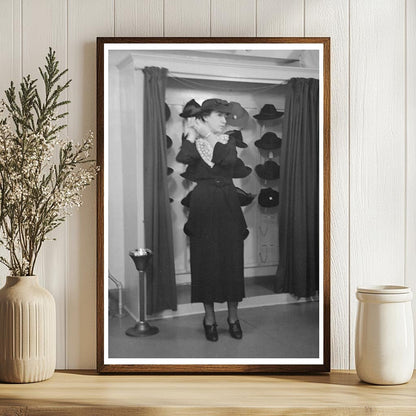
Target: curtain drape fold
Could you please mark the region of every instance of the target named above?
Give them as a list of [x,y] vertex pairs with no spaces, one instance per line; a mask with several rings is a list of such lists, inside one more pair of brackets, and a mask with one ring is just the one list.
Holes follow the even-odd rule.
[[151,314],[166,309],[177,310],[177,304],[173,243],[172,224],[168,191],[168,185],[166,147],[165,105],[165,95],[167,75],[167,68],[147,67],[143,69],[144,75],[144,138],[143,142],[144,160],[143,178],[144,186],[144,204],[145,238],[146,248],[150,248],[153,252],[152,262],[147,273],[148,278],[147,295],[147,312]]
[[281,166],[279,232],[280,259],[275,281],[275,292],[287,292],[299,297],[308,297],[315,294],[319,287],[319,80],[313,79],[293,78],[288,82],[283,125],[283,136],[280,162]]

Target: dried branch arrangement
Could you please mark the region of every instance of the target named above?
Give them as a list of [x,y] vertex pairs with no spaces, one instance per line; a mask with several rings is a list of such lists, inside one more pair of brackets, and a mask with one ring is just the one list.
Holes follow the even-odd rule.
[[0,257],[0,262],[7,266],[13,276],[28,276],[33,275],[35,263],[42,245],[50,232],[60,225],[71,212],[71,208],[81,205],[82,191],[94,180],[97,169],[95,161],[91,159],[89,154],[93,144],[92,132],[78,144],[60,137],[59,132],[67,126],[61,120],[69,114],[63,110],[69,102],[60,98],[69,85],[71,81],[61,82],[68,69],[61,71],[54,52],[50,47],[44,68],[39,70],[44,86],[41,94],[38,89],[36,79],[31,79],[30,74],[23,78],[18,92],[12,82],[6,92],[6,101],[0,104],[0,245],[4,246],[9,253],[9,258]]

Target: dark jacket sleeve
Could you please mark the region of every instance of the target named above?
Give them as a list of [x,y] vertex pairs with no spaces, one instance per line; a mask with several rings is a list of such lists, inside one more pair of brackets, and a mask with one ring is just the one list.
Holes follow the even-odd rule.
[[195,144],[187,140],[185,135],[182,135],[182,144],[179,152],[176,157],[176,160],[181,163],[188,164],[192,164],[196,162],[200,157]]
[[230,140],[227,144],[223,144],[219,142],[215,143],[213,154],[212,161],[214,164],[223,165],[221,166],[233,165],[236,161],[237,157],[237,153],[234,141]]

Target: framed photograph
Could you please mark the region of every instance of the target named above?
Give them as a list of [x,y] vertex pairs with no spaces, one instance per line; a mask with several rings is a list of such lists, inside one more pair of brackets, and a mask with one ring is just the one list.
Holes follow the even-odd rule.
[[330,371],[330,38],[97,38],[97,162],[100,167],[97,195],[97,365],[100,373],[265,373]]

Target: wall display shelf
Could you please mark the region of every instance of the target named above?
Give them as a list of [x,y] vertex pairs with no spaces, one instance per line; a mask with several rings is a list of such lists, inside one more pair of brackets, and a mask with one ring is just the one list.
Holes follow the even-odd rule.
[[164,415],[168,416],[201,415],[260,415],[264,416],[293,415],[323,415],[327,416],[362,415],[366,414],[412,416],[416,413],[416,376],[407,384],[396,386],[378,386],[361,383],[354,372],[334,372],[322,375],[250,376],[119,376],[103,377],[92,371],[68,371],[55,373],[52,379],[41,383],[18,385],[0,384],[0,415],[89,415],[93,414],[108,415]]

